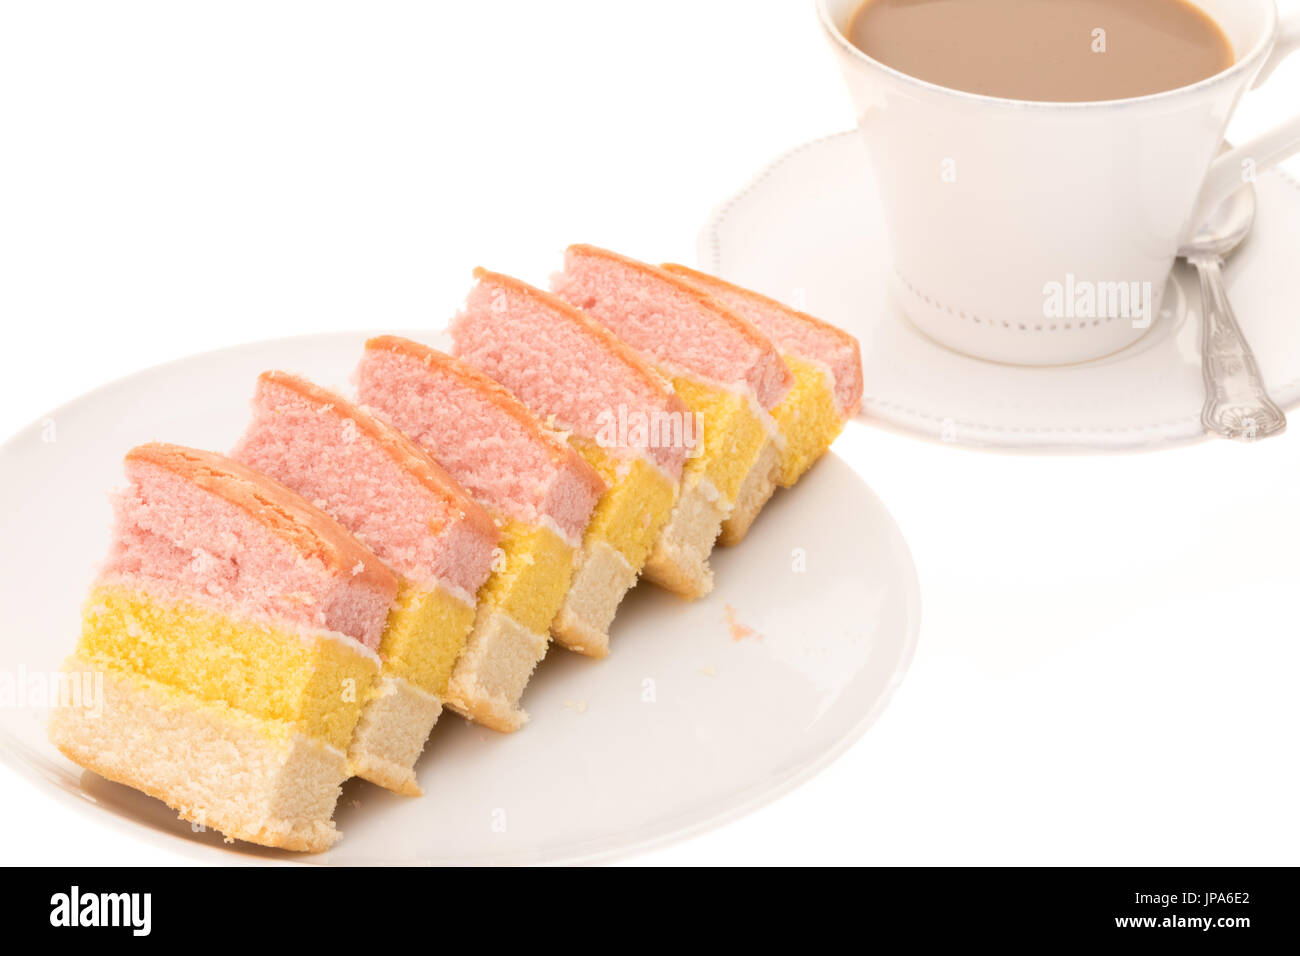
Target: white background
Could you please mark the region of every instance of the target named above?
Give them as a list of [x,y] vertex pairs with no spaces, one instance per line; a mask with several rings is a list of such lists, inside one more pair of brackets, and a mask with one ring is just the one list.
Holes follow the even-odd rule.
[[[89,388],[160,361],[252,339],[332,330],[440,326],[453,313],[478,263],[543,282],[570,241],[596,241],[651,260],[693,260],[695,233],[713,207],[774,156],[803,141],[850,126],[853,114],[806,0],[697,0],[452,3],[174,2],[6,3],[0,10],[0,434],[7,434]],[[1155,454],[1109,457],[1019,457],[965,451],[855,427],[836,449],[860,468],[898,520],[914,551],[923,593],[922,637],[911,673],[881,721],[843,759],[792,795],[724,829],[642,858],[647,863],[1006,863],[1293,864],[1300,861],[1297,675],[1300,669],[1300,434],[1250,446],[1215,443]],[[7,863],[186,863],[48,799],[1,766],[0,859]],[[1300,56],[1248,101],[1230,133],[1243,137],[1300,100]]]

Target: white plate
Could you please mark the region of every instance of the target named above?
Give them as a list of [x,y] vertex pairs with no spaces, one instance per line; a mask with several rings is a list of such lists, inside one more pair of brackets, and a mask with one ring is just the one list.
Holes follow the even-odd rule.
[[[799,306],[853,332],[862,341],[865,381],[863,416],[902,431],[952,442],[1023,449],[1151,449],[1205,438],[1199,419],[1203,398],[1199,341],[1199,288],[1192,270],[1180,265],[1166,298],[1168,306],[1144,338],[1116,356],[1077,366],[1045,368],[1014,367],[965,357],[936,344],[909,324],[888,292],[889,253],[864,147],[856,131],[807,143],[773,162],[740,193],[722,205],[700,235],[700,268]],[[1257,182],[1259,213],[1253,234],[1227,265],[1226,280],[1233,305],[1274,399],[1286,410],[1300,405],[1300,184],[1284,172],[1263,173]]]
[[[630,594],[616,619],[611,656],[598,662],[553,649],[524,696],[533,720],[517,735],[499,735],[444,715],[418,767],[424,798],[399,798],[358,780],[346,785],[337,818],[344,837],[329,853],[307,858],[238,844],[228,846],[213,832],[195,833],[161,803],[71,765],[45,739],[46,710],[39,706],[0,707],[0,751],[7,762],[51,792],[70,796],[102,817],[211,858],[234,855],[336,863],[526,863],[606,859],[683,837],[751,810],[811,776],[849,746],[880,714],[910,661],[918,630],[919,596],[910,553],[888,514],[853,469],[832,454],[791,491],[777,493],[743,545],[716,554],[717,591],[692,605],[645,585]],[[347,334],[274,341],[202,355],[151,369],[86,395],[26,429],[0,448],[0,542],[0,673],[31,679],[54,670],[76,641],[80,602],[107,547],[110,515],[105,492],[121,482],[121,457],[134,444],[156,438],[224,450],[243,430],[255,376],[265,368],[288,368],[340,387],[360,355],[365,335]],[[738,621],[762,635],[735,640],[727,619],[729,605]]]

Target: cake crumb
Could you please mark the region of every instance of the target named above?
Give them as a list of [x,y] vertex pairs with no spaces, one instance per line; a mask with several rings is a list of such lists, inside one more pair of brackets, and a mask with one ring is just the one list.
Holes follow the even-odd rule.
[[572,434],[572,430],[559,423],[558,419],[555,413],[550,413],[546,418],[544,422],[546,429],[553,433],[557,439],[563,442],[567,442]]
[[563,705],[565,709],[569,709],[581,714],[586,712],[588,705],[585,700],[566,700]]
[[755,630],[739,621],[736,610],[731,604],[725,604],[726,621],[733,641],[739,641],[749,637],[762,637]]
[[699,671],[702,675],[710,677],[716,677],[718,673],[716,669],[710,665],[705,665],[699,668]]

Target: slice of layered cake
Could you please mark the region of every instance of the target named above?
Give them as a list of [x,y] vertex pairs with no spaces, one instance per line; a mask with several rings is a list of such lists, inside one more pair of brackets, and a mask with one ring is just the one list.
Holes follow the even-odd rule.
[[296,491],[336,519],[401,577],[398,595],[380,640],[381,677],[366,701],[349,754],[355,774],[396,792],[419,795],[414,766],[438,717],[454,664],[463,650],[475,617],[476,593],[489,575],[498,532],[490,516],[426,453],[403,434],[339,395],[284,372],[267,372],[259,378],[253,403],[253,419],[233,456]]
[[702,596],[713,587],[708,558],[724,521],[730,519],[741,534],[773,492],[783,441],[771,414],[792,384],[790,373],[773,344],[749,322],[695,286],[659,268],[586,244],[567,249],[564,271],[553,278],[556,294],[594,317],[671,378],[675,390],[703,424],[702,443],[685,465],[678,500],[646,563],[644,574],[655,582],[688,597]]
[[462,361],[409,339],[384,335],[368,342],[357,373],[358,398],[366,407],[417,442],[488,510],[502,531],[492,574],[480,590],[478,612],[464,652],[453,671],[445,697],[449,707],[495,730],[514,731],[528,718],[519,702],[526,683],[547,650],[549,629],[569,589],[576,550],[605,483],[592,467],[502,386]]
[[56,707],[50,726],[51,740],[71,759],[90,770],[163,800],[184,818],[242,840],[295,850],[322,851],[339,836],[331,819],[342,781],[348,776],[347,752],[365,699],[380,669],[376,650],[397,589],[397,579],[378,559],[332,518],[280,484],[224,456],[172,445],[150,444],[128,452],[125,465],[129,486],[116,497],[116,525],[109,557],[85,605],[81,638],[66,671],[103,674],[103,711]]
[[789,488],[828,449],[847,421],[857,413],[861,405],[863,378],[859,344],[854,336],[819,319],[747,289],[681,265],[667,264],[663,269],[701,288],[750,321],[777,346],[793,375],[795,384],[772,413],[786,441],[778,483]]
[[577,557],[573,582],[550,630],[557,641],[573,650],[599,658],[608,652],[608,631],[619,603],[634,583],[671,513],[686,457],[695,440],[695,419],[663,378],[606,328],[559,298],[509,277],[478,269],[477,282],[451,329],[456,354],[504,385],[540,417],[569,435],[569,439],[604,479],[607,489],[597,504]]

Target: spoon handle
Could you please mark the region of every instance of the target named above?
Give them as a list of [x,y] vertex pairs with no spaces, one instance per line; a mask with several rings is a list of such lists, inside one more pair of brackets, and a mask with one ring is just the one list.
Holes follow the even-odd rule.
[[1255,358],[1237,323],[1223,284],[1221,259],[1217,257],[1198,257],[1191,260],[1198,271],[1202,296],[1202,367],[1206,398],[1202,413],[1202,424],[1207,431],[1227,438],[1249,441],[1261,439],[1282,432],[1286,426],[1285,415],[1269,397],[1263,384]]

